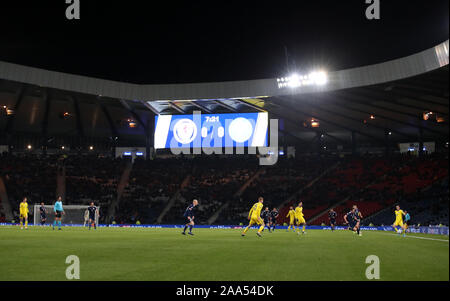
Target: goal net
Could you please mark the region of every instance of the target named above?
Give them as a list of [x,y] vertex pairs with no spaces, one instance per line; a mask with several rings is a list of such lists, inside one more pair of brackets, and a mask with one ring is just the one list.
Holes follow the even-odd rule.
[[[88,205],[63,205],[63,207],[65,214],[63,215],[61,220],[62,224],[82,225],[86,224],[87,225],[89,221],[89,216],[87,212]],[[54,211],[52,205],[44,205],[46,212],[46,220],[45,224],[53,224],[55,217]],[[41,225],[40,205],[34,205],[33,212],[34,218],[34,225]],[[98,225],[100,208],[101,207],[97,206],[97,211],[95,219],[96,224]]]

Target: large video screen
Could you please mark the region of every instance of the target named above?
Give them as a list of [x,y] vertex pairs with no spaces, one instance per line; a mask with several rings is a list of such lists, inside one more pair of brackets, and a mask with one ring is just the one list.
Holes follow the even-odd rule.
[[155,117],[154,149],[176,148],[219,147],[256,147],[267,146],[268,134],[268,112],[260,112],[258,113],[242,113],[220,114],[168,115],[159,115]]

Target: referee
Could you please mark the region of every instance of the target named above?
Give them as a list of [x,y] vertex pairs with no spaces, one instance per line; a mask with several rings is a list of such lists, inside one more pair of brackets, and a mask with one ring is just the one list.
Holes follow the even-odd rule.
[[58,223],[58,230],[61,230],[61,218],[65,213],[63,209],[62,202],[62,198],[60,197],[59,196],[56,202],[55,201],[54,207],[55,219],[53,225],[53,230],[54,230],[57,223]]

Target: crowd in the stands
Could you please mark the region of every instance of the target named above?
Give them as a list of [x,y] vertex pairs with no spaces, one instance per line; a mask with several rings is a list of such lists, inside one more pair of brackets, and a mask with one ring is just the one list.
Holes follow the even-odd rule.
[[241,196],[236,198],[229,203],[217,221],[227,224],[245,221],[249,207],[257,200],[259,196],[263,196],[265,205],[271,208],[279,206],[291,196],[303,188],[314,179],[339,162],[340,158],[321,156],[307,156],[298,158],[280,158],[276,165],[267,166],[262,169],[258,177],[254,179]]
[[[448,177],[448,154],[435,154],[421,158],[410,155],[395,155],[388,158],[368,155],[353,157],[314,155],[292,158],[280,157],[278,163],[272,166],[259,166],[257,157],[243,156],[222,157],[210,156],[157,158],[152,160],[137,159],[131,164],[129,158],[115,158],[92,155],[49,156],[26,154],[9,155],[5,153],[0,156],[0,175],[5,185],[8,197],[17,218],[19,201],[26,196],[31,204],[44,203],[52,205],[58,193],[64,192],[66,204],[86,204],[91,200],[102,207],[102,222],[131,223],[182,223],[185,209],[194,198],[199,200],[197,223],[233,224],[246,223],[246,214],[259,195],[264,197],[266,206],[280,208],[280,223],[286,222],[285,216],[289,207],[302,199],[306,219],[316,224],[327,223],[327,209],[334,205],[338,214],[338,222],[349,206],[356,203],[367,217],[376,214],[382,217],[384,210],[399,202],[410,208],[412,216],[422,223],[443,222],[448,224],[448,216],[443,213],[448,206],[448,186],[437,185]],[[111,204],[117,204],[114,215],[105,220]],[[386,224],[389,222],[373,218],[366,221]],[[122,180],[124,185],[123,193],[118,189]],[[430,203],[423,202],[430,199]]]
[[[422,200],[422,190],[429,188],[432,184],[437,182],[448,176],[448,154],[442,155],[435,154],[421,158],[415,156],[403,155],[395,156],[388,159],[383,159],[383,163],[378,159],[365,158],[363,163],[376,165],[379,173],[372,169],[370,173],[374,178],[368,178],[366,182],[359,177],[354,178],[354,181],[348,185],[344,195],[341,195],[339,199],[346,200],[334,208],[338,215],[338,222],[343,224],[343,215],[349,211],[352,205],[356,204],[364,214],[366,216],[370,216],[385,208],[408,199],[413,202]],[[327,223],[329,216],[325,213],[314,220],[315,224]],[[364,223],[369,224],[370,220],[365,220]]]
[[47,203],[54,201],[56,192],[56,176],[60,162],[56,156],[38,156],[23,154],[25,155],[10,155],[4,153],[0,155],[0,174],[6,187],[8,198],[15,216],[18,216],[19,204],[25,196],[32,203],[38,203],[43,202]]
[[126,162],[124,159],[92,155],[88,156],[71,156],[64,158],[62,164],[65,171],[65,179],[66,185],[65,202],[73,204],[87,204],[92,200],[98,205],[107,205],[112,200],[117,197],[117,185]]
[[190,163],[186,160],[178,158],[171,158],[156,160],[146,160],[137,158],[134,162],[129,178],[128,184],[121,198],[118,209],[116,210],[115,219],[118,223],[134,223],[138,222],[145,223],[154,223],[171,198],[179,189],[183,181],[190,172],[191,168]]

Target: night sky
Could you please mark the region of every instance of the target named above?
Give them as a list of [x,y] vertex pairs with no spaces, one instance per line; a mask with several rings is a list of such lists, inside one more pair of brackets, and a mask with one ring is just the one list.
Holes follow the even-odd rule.
[[[449,0],[422,1],[392,0],[381,0],[381,20],[367,20],[365,16],[366,0],[304,1],[145,1],[122,0],[112,1],[81,0],[81,20],[67,20],[65,16],[66,0],[36,1],[2,1],[0,3],[0,60],[58,71],[135,83],[174,83],[256,79],[283,76],[290,70],[300,72],[318,67],[333,70],[355,67],[384,61],[405,56],[424,50],[448,39],[449,31]],[[288,67],[286,63],[285,49],[288,53]]]

